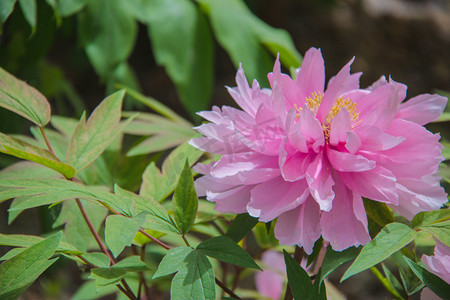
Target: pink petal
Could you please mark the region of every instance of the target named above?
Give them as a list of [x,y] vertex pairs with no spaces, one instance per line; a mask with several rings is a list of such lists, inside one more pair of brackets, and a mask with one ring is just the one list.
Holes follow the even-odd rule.
[[383,132],[380,128],[373,126],[361,126],[356,128],[355,127],[355,132],[361,140],[361,145],[360,149],[370,151],[382,151],[390,149],[395,147],[406,139],[403,137],[399,137],[393,136]]
[[302,205],[279,216],[275,228],[275,237],[279,240],[280,244],[294,245],[295,244],[302,246],[307,254],[311,254],[315,241],[321,236],[320,219],[320,209],[316,202],[309,196]]
[[296,111],[295,109],[291,109],[288,113],[288,115],[286,119],[286,124],[285,126],[286,130],[286,134],[288,138],[289,143],[296,149],[302,152],[306,153],[309,151],[307,145],[306,140],[301,131],[300,126],[300,122],[296,122],[295,120],[296,116]]
[[335,191],[336,196],[333,202],[333,207],[331,211],[322,213],[320,221],[322,229],[322,235],[325,240],[329,241],[333,249],[337,251],[341,251],[349,247],[363,245],[370,241],[367,225],[367,218],[361,196],[354,193],[350,190],[337,178],[336,179]]
[[264,183],[256,185],[256,187],[252,189],[250,202],[247,207],[250,214],[255,217],[259,217],[259,221],[264,222],[270,221],[286,211],[293,209],[302,204],[309,195],[308,185],[307,185],[306,181],[302,180],[295,182],[287,182],[280,176]]
[[399,104],[404,98],[406,91],[406,87],[403,85],[392,81],[387,84],[381,86],[365,96],[362,97],[357,100],[357,109],[360,114],[359,117],[363,125],[369,125],[378,127],[382,129],[388,128],[395,117],[397,113]]
[[351,120],[349,112],[345,109],[341,109],[335,117],[333,118],[331,126],[330,135],[330,144],[335,146],[342,142],[345,142],[347,138],[347,132],[351,130]]
[[399,119],[395,119],[392,123],[391,127],[385,132],[393,136],[406,138],[404,141],[394,148],[381,152],[378,158],[375,155],[371,158],[367,155],[368,158],[376,160],[378,164],[388,169],[398,177],[415,178],[419,179],[423,176],[435,173],[440,163],[443,159],[441,152],[442,147],[439,143],[440,134],[434,134],[430,132],[423,127],[415,123]]
[[428,94],[423,94],[410,99],[406,102],[402,103],[396,117],[402,119],[417,123],[423,125],[435,120],[441,115],[447,103],[447,98],[436,94],[432,95]]
[[322,122],[324,121],[330,110],[334,104],[337,98],[346,92],[355,89],[359,88],[359,78],[361,73],[350,75],[350,66],[354,60],[354,58],[352,58],[338,73],[334,78],[330,81],[326,90],[317,114],[317,118]]
[[301,131],[304,137],[308,144],[311,144],[311,146],[315,152],[318,152],[320,147],[324,146],[325,140],[323,130],[321,123],[315,117],[313,112],[307,107],[303,107],[303,108],[300,114],[300,121],[299,119]]
[[415,179],[398,179],[397,188],[398,189],[399,201],[398,205],[390,205],[391,208],[407,218],[411,220],[416,214],[422,211],[430,211],[439,209],[444,204],[448,201],[447,196],[443,188],[439,184],[440,176],[435,175],[425,177],[421,180]]
[[283,284],[285,276],[286,271],[285,266],[284,259],[283,255],[279,252],[269,250],[264,252],[262,256],[263,270],[262,272],[257,272],[255,276],[255,282],[257,290],[260,294],[264,296],[274,300],[278,300],[281,298],[283,291]]
[[235,88],[227,88],[230,94],[236,102],[244,111],[253,116],[256,112],[257,109],[260,104],[260,101],[255,101],[252,97],[252,91],[249,86],[243,70],[242,65],[240,65],[238,71],[236,75],[236,79],[237,87]]
[[278,55],[274,65],[273,72],[268,74],[268,78],[271,85],[272,89],[274,89],[275,85],[279,86],[284,96],[285,102],[280,108],[283,106],[284,110],[280,110],[285,113],[285,111],[295,106],[293,105],[295,104],[303,106],[305,101],[304,96],[300,94],[300,90],[295,81],[291,79],[291,77],[285,74],[281,73],[281,68]]
[[396,184],[396,179],[392,173],[386,169],[379,166],[377,166],[373,169],[365,172],[356,173],[350,172],[348,173],[344,172],[340,173],[340,176],[345,185],[355,193],[372,200],[390,203],[395,205],[398,204],[398,198]]
[[434,256],[423,255],[421,261],[424,263],[428,270],[438,276],[449,284],[450,284],[450,247],[442,243],[438,240],[436,240],[436,244],[434,252]]
[[300,92],[298,96],[299,102],[298,100],[294,102],[300,107],[303,107],[304,101],[307,97],[310,97],[313,92],[324,92],[325,76],[325,72],[324,61],[320,49],[310,48],[305,54],[302,64],[301,68],[298,73],[297,78],[297,85]]
[[224,192],[215,193],[217,192],[207,191],[206,199],[216,203],[215,210],[224,213],[229,213],[238,214],[247,212],[246,207],[250,199],[250,191],[255,186],[251,185],[245,186],[239,186]]
[[236,184],[234,185],[243,184],[255,184],[260,183],[281,175],[278,166],[277,157],[267,156],[252,152],[233,155],[225,155],[217,162],[212,167],[210,173],[215,179],[227,184]]
[[309,166],[306,173],[306,177],[309,187],[311,194],[315,200],[319,205],[321,210],[329,211],[332,206],[332,202],[335,196],[332,187],[334,185],[334,181],[331,175],[331,168],[327,159],[321,154],[316,156],[316,158]]
[[352,131],[348,131],[350,132],[347,132],[347,138],[346,142],[345,147],[351,154],[355,154],[360,148],[362,144],[361,140],[357,134]]
[[335,170],[342,172],[361,172],[370,170],[374,168],[376,164],[375,162],[368,159],[361,155],[355,155],[348,153],[338,151],[328,148],[327,151],[327,156],[331,164]]
[[385,76],[383,74],[378,80],[371,85],[372,86],[367,87],[367,91],[368,90],[372,91],[383,85],[388,84],[388,81],[387,81]]
[[306,174],[306,171],[310,163],[314,160],[317,155],[315,152],[304,153],[297,151],[289,142],[280,148],[279,164],[283,178],[287,181],[295,181],[304,178]]

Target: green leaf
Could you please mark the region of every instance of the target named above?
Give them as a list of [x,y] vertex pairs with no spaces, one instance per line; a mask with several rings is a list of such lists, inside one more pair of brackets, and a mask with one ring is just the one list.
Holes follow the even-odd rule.
[[220,44],[227,51],[236,67],[240,64],[241,62],[249,79],[256,78],[261,85],[267,85],[267,81],[266,74],[272,70],[273,64],[273,60],[270,56],[267,50],[274,55],[280,52],[280,58],[283,63],[289,67],[296,68],[300,66],[301,56],[296,50],[293,41],[285,30],[272,28],[253,15],[241,0],[198,0],[199,4],[208,15],[217,39]]
[[13,248],[1,257],[0,256],[0,261],[2,261],[10,259],[18,254],[23,252],[27,248]]
[[[29,247],[34,245],[44,240],[45,239],[41,237],[28,235],[0,234],[0,245],[10,246],[15,247]],[[68,243],[61,241],[58,246],[56,250],[58,252],[70,253],[75,254],[79,254],[83,253],[79,251],[74,246]]]
[[168,275],[176,272],[180,270],[185,263],[185,259],[189,254],[195,250],[189,247],[177,247],[169,250],[160,263],[157,270],[153,276],[153,279]]
[[105,231],[105,241],[112,253],[114,257],[118,256],[126,246],[130,246],[135,236],[145,219],[145,213],[144,213],[132,218],[130,218],[120,215],[111,215],[106,218]]
[[84,113],[72,136],[70,142],[67,152],[67,162],[75,167],[78,172],[85,168],[101,154],[113,141],[123,129],[133,118],[129,118],[125,123],[119,124],[121,113],[122,102],[125,92],[121,90],[105,98],[101,103],[94,111],[86,123],[85,119]]
[[193,135],[187,136],[182,133],[171,132],[173,133],[167,133],[156,134],[144,140],[135,146],[131,148],[127,154],[127,156],[134,156],[146,154],[160,151],[169,149],[189,141]]
[[148,270],[148,269],[146,265],[143,261],[142,262],[139,256],[133,255],[134,256],[129,256],[116,263],[116,264],[110,267],[113,269],[122,269],[122,270],[135,272]]
[[186,160],[184,168],[180,175],[174,194],[172,201],[173,206],[175,223],[182,234],[184,234],[189,231],[195,220],[198,207],[198,200],[194,186],[194,183],[190,167],[188,161]]
[[175,225],[172,219],[169,215],[166,209],[160,204],[152,199],[147,197],[139,196],[131,192],[122,189],[116,185],[115,188],[115,193],[127,202],[131,202],[135,204],[137,209],[137,213],[145,212],[148,213],[147,220],[151,219],[150,220],[154,222],[153,227],[149,228],[154,228],[158,225],[167,228],[173,232],[178,233]]
[[76,291],[76,293],[71,296],[71,300],[96,300],[108,295],[112,294],[117,292],[117,287],[112,285],[102,287],[96,286],[95,281],[90,280],[83,283],[81,287]]
[[58,259],[47,260],[52,256],[61,240],[62,234],[63,233],[59,232],[58,233],[34,245],[0,265],[0,287],[0,298],[5,300],[18,298],[20,294],[24,292],[28,286],[32,284],[40,275],[44,271]]
[[255,262],[251,256],[230,238],[225,236],[219,236],[204,241],[198,245],[196,249],[201,253],[206,255],[217,259],[221,261],[233,264],[243,267],[253,268],[261,270],[261,269]]
[[431,123],[447,122],[450,121],[450,112],[443,112],[441,116],[436,120]]
[[305,299],[309,299],[313,292],[313,286],[310,278],[306,271],[283,249],[284,258],[286,267],[288,282],[290,288],[293,296],[295,300]]
[[386,204],[380,202],[367,199],[363,198],[364,206],[368,217],[369,225],[369,230],[371,237],[376,236],[386,225],[395,221],[393,216]]
[[408,296],[410,296],[416,293],[421,290],[424,286],[422,282],[414,273],[410,268],[407,268],[406,271],[402,268],[399,268],[399,272],[402,283],[405,290]]
[[37,15],[36,0],[19,0],[19,3],[21,7],[21,9],[26,20],[32,28],[32,34],[35,32],[36,28]]
[[109,285],[116,284],[125,276],[126,272],[126,271],[121,269],[105,268],[93,268],[89,277],[89,278],[94,279],[97,286],[105,286]]
[[339,252],[332,250],[330,246],[327,250],[323,263],[322,268],[322,276],[321,281],[325,278],[341,265],[357,257],[361,249],[353,247],[347,249]]
[[126,5],[128,0],[118,0],[114,1],[106,0],[98,0],[94,1],[87,1],[85,9],[80,15],[79,24],[79,28],[80,38],[85,48],[88,57],[97,73],[104,79],[110,78],[118,65],[126,60],[130,54],[135,43],[137,30],[137,24],[127,12]]
[[12,12],[13,12],[16,1],[17,0],[2,0],[4,1],[0,1],[0,29],[5,21],[6,21]]
[[407,296],[406,292],[398,280],[383,263],[382,266],[382,267],[388,281],[389,281],[390,285],[393,290],[393,295],[397,297],[398,299],[402,299],[407,298],[408,294]]
[[[73,200],[63,202],[61,213],[55,221],[53,225],[54,228],[61,225],[65,225],[64,232],[67,241],[78,249],[84,252],[92,245],[92,246],[96,245],[95,241],[75,201]],[[93,224],[95,230],[98,230],[103,222],[107,214],[107,209],[91,202],[90,201],[80,200],[90,219]]]
[[447,227],[431,226],[422,226],[418,228],[425,231],[426,231],[432,234],[435,238],[439,240],[443,243],[448,247],[450,247],[450,228],[447,224]]
[[341,282],[348,278],[373,266],[381,262],[411,242],[416,237],[417,233],[405,224],[397,223],[391,223],[384,227],[374,239],[364,246],[360,253],[353,263],[342,277]]
[[244,213],[246,214],[240,214],[236,216],[236,217],[231,224],[227,232],[226,231],[226,236],[227,236],[237,243],[252,230],[253,227],[258,223],[258,219],[250,216],[248,213]]
[[60,176],[59,173],[53,170],[36,163],[27,161],[20,161],[0,171],[0,179],[31,179],[35,178],[39,179],[48,178],[55,178]]
[[97,252],[90,252],[92,253],[87,253],[83,254],[83,258],[84,258],[89,262],[99,267],[108,268],[110,265],[110,261],[107,255],[103,253]]
[[168,197],[174,190],[178,181],[180,173],[182,172],[186,158],[191,166],[199,159],[203,152],[191,146],[187,142],[171,152],[164,162],[162,168],[162,173],[153,162],[149,164],[143,174],[143,178],[140,191],[140,195],[152,198],[159,202]]
[[404,257],[405,261],[407,262],[411,269],[421,281],[437,295],[443,299],[450,299],[450,285],[443,280],[437,276],[429,272],[418,264],[406,257]]
[[215,300],[215,278],[213,269],[206,256],[196,251],[193,251],[187,255],[185,259],[185,266],[177,273],[172,281],[171,288],[171,299],[176,300],[194,299]]
[[79,121],[73,118],[69,118],[64,116],[53,115],[51,118],[51,125],[67,138],[69,139],[72,136],[75,129]]
[[167,0],[163,1],[151,0],[144,2],[134,1],[134,10],[141,21],[148,24],[148,31],[156,61],[160,65],[164,66],[168,74],[175,84],[179,95],[184,106],[192,116],[198,111],[207,108],[212,93],[213,81],[213,42],[210,30],[206,19],[193,2],[189,0]]
[[71,15],[81,10],[85,5],[87,1],[88,0],[57,0],[58,8],[61,15],[61,16],[66,17]]
[[421,212],[414,217],[412,221],[412,228],[416,228],[420,226],[430,225],[441,222],[445,221],[450,220],[450,210],[448,209],[443,209],[441,210],[429,211],[425,212]]
[[39,91],[5,71],[4,69],[0,68],[0,106],[6,109],[14,112],[26,118],[39,126],[44,126],[50,121],[50,106],[47,100]]

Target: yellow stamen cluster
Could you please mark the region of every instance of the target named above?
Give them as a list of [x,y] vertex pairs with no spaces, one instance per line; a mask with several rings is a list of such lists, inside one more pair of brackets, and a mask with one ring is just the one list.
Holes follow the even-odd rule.
[[[313,92],[310,97],[308,97],[305,99],[306,105],[314,114],[317,114],[317,112],[323,98],[324,94],[320,92]],[[302,109],[303,108],[299,108],[296,104],[294,104],[295,108],[297,111],[296,118],[298,118],[300,117],[300,113]]]
[[[327,142],[329,141],[331,128],[331,124],[334,117],[338,114],[341,109],[345,108],[349,112],[351,120],[351,124],[352,129],[357,126],[360,122],[359,117],[360,113],[357,112],[357,104],[348,98],[339,97],[336,100],[322,124],[323,129],[325,138]],[[305,105],[316,115],[319,107],[324,96],[324,94],[320,92],[313,92],[310,97],[305,98]],[[297,112],[296,117],[298,119],[303,108],[299,108],[295,103],[294,106]]]

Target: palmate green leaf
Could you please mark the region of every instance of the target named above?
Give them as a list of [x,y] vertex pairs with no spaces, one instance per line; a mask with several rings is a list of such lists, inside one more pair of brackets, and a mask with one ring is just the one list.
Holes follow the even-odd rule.
[[305,270],[284,250],[283,251],[289,287],[295,300],[305,299],[309,299],[313,293],[313,285],[309,276]]
[[89,277],[90,279],[94,279],[96,284],[96,286],[103,287],[101,286],[106,286],[114,284],[116,284],[125,276],[126,272],[126,271],[121,269],[103,268],[93,268]]
[[106,268],[110,266],[110,261],[107,255],[103,253],[97,252],[90,252],[92,253],[87,253],[83,254],[83,258],[90,262],[91,263],[99,267],[103,267]]
[[32,246],[26,250],[0,265],[0,287],[0,298],[5,300],[18,298],[19,295],[25,291],[27,287],[33,283],[41,273],[46,269],[58,259],[48,260],[53,254],[57,248],[62,236],[61,232],[58,233]]
[[118,0],[114,1],[106,0],[86,1],[86,7],[80,15],[79,26],[79,32],[81,41],[85,48],[88,57],[97,73],[104,79],[109,79],[118,65],[126,60],[130,54],[135,43],[137,30],[137,24],[129,14],[126,8],[128,0]]
[[23,14],[26,20],[32,28],[32,34],[35,32],[36,28],[37,17],[37,13],[36,0],[18,0],[19,3]]
[[243,267],[248,268],[252,268],[262,270],[255,262],[251,256],[237,244],[233,240],[226,236],[219,236],[204,241],[199,244],[196,248],[198,252],[217,259],[224,262],[234,264]]
[[6,135],[0,132],[0,152],[31,161],[35,162],[55,170],[63,175],[68,178],[72,178],[76,172],[74,168],[70,165],[62,162],[56,157],[51,153],[47,150],[30,144],[15,138]]
[[194,183],[190,167],[188,161],[186,160],[184,168],[180,175],[174,194],[172,201],[172,205],[174,212],[174,216],[175,222],[180,233],[184,234],[189,231],[195,220],[198,207],[198,200],[196,192],[194,187]]
[[145,213],[143,213],[131,218],[119,215],[111,215],[106,218],[105,229],[105,241],[112,253],[114,257],[118,256],[126,246],[130,246],[134,238],[140,227],[145,220]]
[[[53,225],[53,229],[64,224],[64,233],[66,241],[73,245],[78,249],[84,252],[86,252],[88,248],[97,246],[96,245],[95,241],[75,201],[73,200],[63,202],[61,213],[55,221]],[[107,214],[107,209],[102,206],[96,204],[88,201],[80,199],[81,202],[94,227],[94,229],[98,231]]]
[[[0,201],[19,196],[35,195],[39,194],[54,193],[58,191],[62,193],[72,193],[73,197],[83,198],[95,200],[101,202],[119,212],[128,216],[134,216],[136,209],[136,205],[131,197],[125,197],[103,191],[103,189],[96,187],[89,187],[71,181],[59,179],[47,178],[49,179],[34,179],[12,180],[0,180],[0,187],[11,187],[13,188],[0,191]],[[140,199],[138,196],[136,199]]]
[[203,152],[191,146],[187,142],[186,144],[181,145],[171,152],[163,163],[162,172],[159,170],[153,162],[149,164],[143,174],[142,183],[140,191],[140,195],[152,198],[159,202],[166,198],[174,191],[180,175],[184,167],[184,164],[187,159],[191,167],[201,156]]
[[385,265],[386,264],[382,264],[382,267],[384,272],[393,292],[393,295],[395,295],[397,299],[402,299],[407,298],[407,294],[398,280]]
[[246,214],[240,214],[236,216],[236,217],[231,224],[227,232],[226,231],[226,236],[227,236],[237,243],[252,230],[253,227],[258,223],[258,219],[250,216],[248,213],[244,213]]
[[177,247],[169,250],[163,258],[161,262],[159,263],[158,268],[153,276],[153,280],[154,279],[174,273],[180,270],[185,263],[185,259],[189,254],[195,250],[189,247]]
[[0,68],[0,106],[24,117],[41,127],[45,126],[50,121],[50,106],[47,100],[39,91],[5,71],[4,69]]
[[[131,192],[122,189],[116,185],[115,188],[115,193],[124,200],[135,204],[137,213],[141,213],[143,212],[148,213],[147,218],[147,222],[142,226],[145,228],[149,228],[156,230],[159,228],[163,228],[173,233],[178,233],[176,226],[172,219],[169,215],[167,211],[162,205],[150,198],[142,196],[139,196]],[[149,223],[153,223],[148,225],[151,227],[145,227]]]
[[185,265],[181,268],[172,280],[171,289],[171,299],[176,300],[194,299],[205,300],[216,300],[215,291],[215,277],[213,269],[207,257],[196,251],[192,251],[185,257],[184,261]]
[[142,260],[141,262],[140,256],[132,255],[134,256],[129,256],[116,263],[116,264],[110,267],[113,269],[121,269],[130,272],[135,272],[148,270],[147,266],[146,265]]
[[416,293],[421,290],[424,286],[424,285],[421,280],[417,277],[411,269],[412,268],[407,268],[406,271],[402,268],[399,268],[399,272],[403,287],[406,292],[408,296],[410,296]]
[[7,19],[13,11],[15,6],[16,0],[2,0],[4,1],[0,1],[0,33],[3,24]]
[[292,40],[286,31],[279,29],[272,28],[253,15],[241,0],[197,0],[204,11],[208,14],[211,24],[219,43],[225,48],[236,66],[242,63],[248,78],[256,78],[262,85],[267,85],[267,81],[266,74],[272,70],[273,64],[273,60],[269,55],[268,51],[275,55],[280,52],[280,59],[286,66],[296,68],[300,66],[301,56],[297,51]]
[[416,237],[417,233],[405,224],[399,223],[391,223],[385,226],[374,239],[364,246],[360,253],[353,263],[342,277],[341,282],[348,278],[373,266],[381,262],[411,242]]
[[213,39],[206,19],[193,2],[189,0],[167,0],[163,1],[151,0],[149,1],[128,1],[130,9],[138,19],[148,25],[148,31],[156,61],[160,65],[164,66],[167,72],[175,84],[179,95],[184,106],[192,116],[198,111],[207,108],[212,93],[213,83]]
[[[36,236],[26,235],[0,234],[0,245],[16,247],[23,247],[27,248],[36,244],[44,240],[44,238]],[[61,241],[57,246],[55,251],[70,254],[82,254],[77,248],[70,244],[66,242]]]
[[437,295],[443,299],[448,300],[450,299],[450,285],[443,280],[437,276],[427,271],[425,268],[406,257],[403,257],[411,269],[420,280]]
[[75,167],[78,172],[82,170],[95,160],[114,140],[132,118],[129,118],[126,123],[119,124],[121,113],[122,102],[125,92],[122,90],[111,95],[104,99],[91,115],[88,121],[86,122],[84,113],[72,136],[67,151],[67,162]]

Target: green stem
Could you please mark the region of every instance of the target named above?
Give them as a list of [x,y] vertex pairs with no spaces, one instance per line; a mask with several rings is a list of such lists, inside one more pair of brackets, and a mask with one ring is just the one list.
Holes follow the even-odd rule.
[[400,296],[390,283],[387,278],[384,277],[378,269],[374,266],[369,269],[372,271],[372,272],[379,280],[390,294],[396,299],[404,299],[404,298]]
[[47,136],[43,127],[39,126],[39,129],[47,146],[48,150],[53,154],[56,160],[60,162],[59,158],[56,155],[51,145]]

